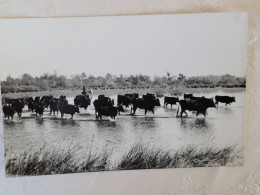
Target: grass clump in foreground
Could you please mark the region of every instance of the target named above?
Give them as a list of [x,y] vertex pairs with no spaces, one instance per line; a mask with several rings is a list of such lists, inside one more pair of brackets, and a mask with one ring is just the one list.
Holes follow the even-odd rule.
[[243,165],[243,156],[240,151],[238,151],[233,147],[228,147],[220,150],[216,150],[211,148],[207,149],[201,149],[188,147],[187,149],[178,151],[178,152],[172,154],[172,153],[168,151],[164,151],[157,149],[145,149],[141,146],[137,145],[130,150],[123,158],[119,165],[118,164],[118,169],[139,169],[162,168],[173,168],[196,167],[223,166],[226,165]]
[[163,151],[160,149],[156,149],[146,148],[140,145],[134,145],[117,163],[112,165],[110,158],[112,154],[107,152],[97,153],[90,152],[85,156],[80,154],[79,146],[72,149],[66,150],[55,149],[51,151],[44,147],[39,151],[32,153],[25,152],[14,158],[7,160],[6,167],[6,173],[9,175],[45,175],[50,174],[73,173],[98,171],[140,169],[165,168],[201,167],[203,167],[233,165],[243,165],[243,157],[242,150],[238,150],[233,147],[229,147],[218,150],[210,148],[208,149],[189,148],[173,153],[169,151]]

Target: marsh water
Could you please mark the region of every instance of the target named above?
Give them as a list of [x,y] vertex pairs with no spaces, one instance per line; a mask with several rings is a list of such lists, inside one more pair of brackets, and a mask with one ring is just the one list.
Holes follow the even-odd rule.
[[[196,117],[195,113],[189,112],[187,117],[176,117],[177,108],[176,104],[171,108],[169,104],[167,108],[163,107],[163,98],[160,98],[161,106],[155,109],[155,114],[148,112],[144,117],[144,110],[137,109],[135,116],[130,115],[130,110],[128,109],[113,120],[108,117],[103,117],[103,120],[96,120],[94,112],[94,108],[92,104],[87,110],[81,109],[79,114],[75,114],[73,119],[70,119],[70,115],[66,115],[63,119],[59,116],[50,115],[48,109],[46,109],[42,118],[36,117],[35,113],[28,112],[26,105],[21,118],[15,116],[13,120],[4,119],[4,139],[6,160],[13,157],[11,156],[27,151],[36,151],[45,146],[51,149],[59,147],[68,148],[72,145],[80,146],[81,153],[87,152],[89,148],[99,151],[106,150],[111,152],[115,160],[127,152],[134,145],[139,144],[147,147],[158,148],[167,151],[177,151],[185,149],[186,147],[213,148],[219,149],[231,146],[241,147],[243,143],[244,117],[245,109],[245,92],[230,93],[216,92],[218,93],[193,94],[197,96],[204,96],[208,98],[218,95],[224,95],[235,96],[236,102],[225,108],[225,105],[220,103],[218,109],[212,108],[208,109],[206,118],[202,115]],[[73,98],[68,98],[69,103],[73,103]],[[93,96],[92,102],[97,97]],[[116,102],[116,96],[113,96]]]

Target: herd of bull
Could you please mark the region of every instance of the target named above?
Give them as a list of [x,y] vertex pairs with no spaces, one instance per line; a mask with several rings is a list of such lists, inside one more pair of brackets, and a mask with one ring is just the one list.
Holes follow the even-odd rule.
[[[74,99],[74,105],[69,103],[65,96],[60,96],[58,99],[50,95],[48,96],[23,98],[19,98],[13,99],[6,98],[2,100],[3,104],[3,111],[5,118],[9,118],[13,119],[14,114],[17,113],[19,117],[22,115],[22,110],[26,104],[28,108],[28,112],[35,112],[37,116],[41,117],[44,113],[44,109],[50,108],[50,114],[58,114],[60,112],[62,119],[65,114],[70,114],[72,119],[74,114],[79,112],[79,108],[87,109],[91,102],[91,98],[87,95],[77,95]],[[132,93],[134,94],[117,95],[117,106],[114,105],[114,100],[110,98],[103,95],[99,95],[97,99],[93,103],[95,110],[96,119],[102,119],[102,116],[108,116],[114,119],[121,112],[125,112],[124,107],[126,108],[130,107],[132,115],[134,115],[137,109],[144,109],[146,115],[147,111],[151,111],[154,115],[154,108],[161,105],[159,100],[154,94],[148,93],[140,98],[138,93]],[[215,103],[213,98],[196,97],[191,94],[184,94],[184,99],[179,100],[179,97],[164,97],[164,107],[167,107],[167,105],[177,105],[178,102],[177,116],[182,116],[184,112],[187,116],[187,111],[195,111],[197,117],[200,113],[206,116],[207,109],[211,107],[216,107],[220,101],[220,103],[230,104],[235,101],[235,97],[225,96],[215,96]],[[179,107],[181,110],[179,115]]]

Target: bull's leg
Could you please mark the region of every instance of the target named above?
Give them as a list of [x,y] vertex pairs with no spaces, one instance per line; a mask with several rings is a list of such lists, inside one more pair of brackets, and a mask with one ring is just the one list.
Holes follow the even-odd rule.
[[94,114],[96,115],[96,119],[100,118],[99,117],[99,115],[98,114]]
[[137,108],[134,107],[133,110],[133,114],[134,116]]
[[71,114],[71,118],[69,119],[73,119],[73,114]]
[[152,113],[154,114],[154,109],[152,109]]
[[8,116],[8,121],[9,119],[9,114]]
[[145,116],[147,112],[147,109],[145,109]]
[[171,103],[171,107],[172,109],[172,105]]
[[197,110],[196,117],[199,115],[199,112]]

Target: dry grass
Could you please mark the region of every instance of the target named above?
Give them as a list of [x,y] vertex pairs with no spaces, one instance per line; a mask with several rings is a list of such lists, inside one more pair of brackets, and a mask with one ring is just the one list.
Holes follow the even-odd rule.
[[80,154],[80,147],[75,146],[65,150],[60,148],[51,150],[44,147],[38,151],[32,153],[28,151],[15,156],[15,157],[6,161],[6,171],[7,175],[45,175],[50,174],[73,173],[97,171],[116,170],[143,169],[163,168],[202,167],[216,166],[235,165],[243,165],[243,157],[242,150],[238,150],[234,147],[229,147],[219,150],[209,148],[204,150],[190,147],[184,150],[173,153],[170,151],[163,151],[160,149],[145,148],[139,144],[132,148],[121,158],[117,164],[111,164],[111,155],[108,151],[98,152],[93,152],[90,147],[88,154]]

